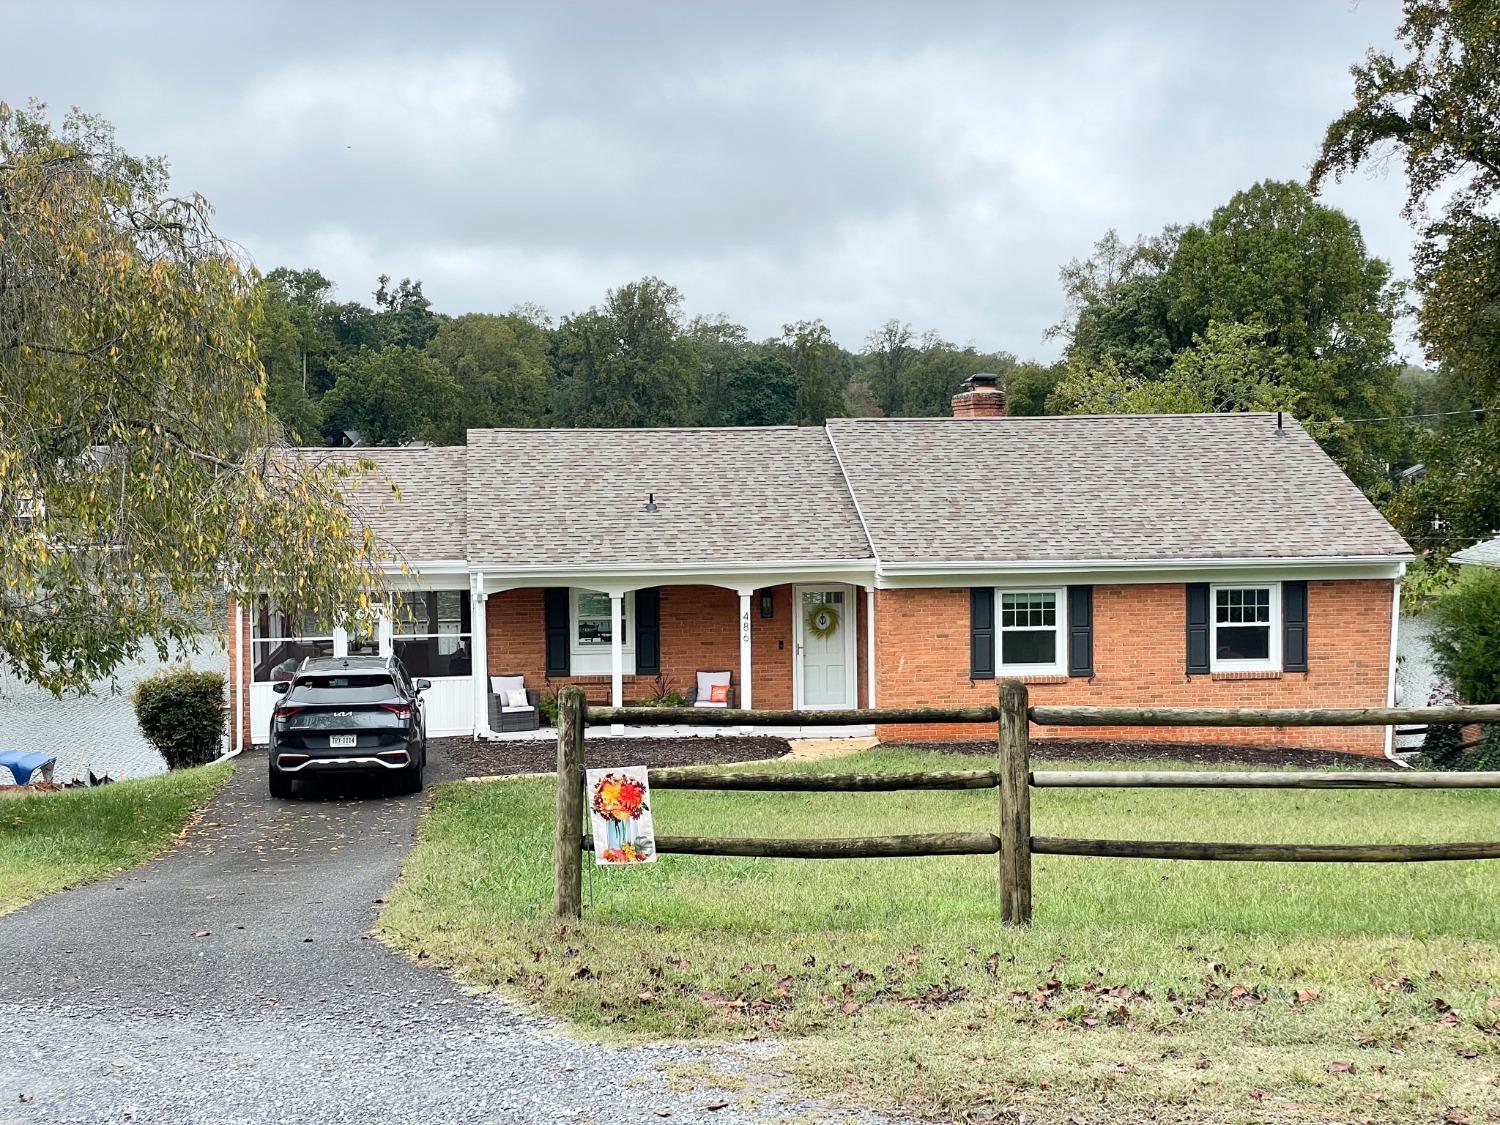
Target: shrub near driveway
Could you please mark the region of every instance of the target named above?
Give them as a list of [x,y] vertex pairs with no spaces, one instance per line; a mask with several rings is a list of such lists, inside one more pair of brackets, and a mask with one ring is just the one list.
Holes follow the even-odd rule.
[[99,787],[0,797],[0,913],[6,913],[42,895],[98,879],[132,866],[170,845],[190,815],[223,786],[233,770],[231,762]]
[[216,672],[200,672],[187,667],[178,667],[160,671],[141,681],[133,692],[133,702],[142,733],[162,755],[170,770],[206,764],[218,757],[223,743],[226,709],[224,676]]
[[[1037,858],[1035,927],[1021,932],[999,927],[995,856],[824,862],[665,856],[651,868],[585,871],[583,925],[562,927],[550,916],[552,782],[534,780],[444,787],[380,924],[388,940],[598,1033],[656,1038],[776,1036],[789,1050],[779,1065],[815,1089],[941,1116],[1006,1119],[1008,1105],[1042,1120],[1441,1120],[1451,1107],[1477,1121],[1500,1112],[1500,951],[1500,864],[1292,865]],[[1487,839],[1495,835],[1500,792],[1185,791],[1047,790],[1034,799],[1037,834],[1297,842]],[[993,829],[997,806],[993,791],[880,794],[744,794],[657,790],[652,800],[662,834],[809,836]],[[849,771],[974,767],[974,759],[878,749],[840,762]]]

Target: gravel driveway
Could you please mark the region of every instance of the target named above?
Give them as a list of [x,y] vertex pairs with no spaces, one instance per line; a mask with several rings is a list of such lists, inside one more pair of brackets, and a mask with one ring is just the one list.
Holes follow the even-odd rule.
[[[396,956],[367,935],[414,835],[423,799],[328,793],[292,802],[274,802],[266,795],[264,755],[252,752],[175,850],[148,865],[101,883],[44,899],[0,920],[0,1122],[156,1122],[177,1124],[299,1121],[369,1123],[732,1121],[877,1120],[787,1098],[756,1080],[754,1095],[683,1080],[686,1072],[735,1072],[744,1056],[676,1048],[608,1048],[572,1040],[541,1020],[512,1012],[494,998],[468,995],[444,975]],[[435,781],[455,774],[457,766],[435,742],[429,773]]]

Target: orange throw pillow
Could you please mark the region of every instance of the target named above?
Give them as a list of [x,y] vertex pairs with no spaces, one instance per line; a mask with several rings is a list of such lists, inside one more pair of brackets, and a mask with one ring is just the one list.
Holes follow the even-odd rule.
[[728,703],[729,699],[729,685],[723,684],[716,684],[710,686],[710,697],[709,701],[713,703]]

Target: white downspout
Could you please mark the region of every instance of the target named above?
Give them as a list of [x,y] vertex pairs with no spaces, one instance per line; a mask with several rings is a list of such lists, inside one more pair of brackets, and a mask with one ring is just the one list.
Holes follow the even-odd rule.
[[876,595],[875,586],[872,582],[866,589],[866,707],[873,709],[877,706],[876,697],[876,634],[875,627]]
[[229,681],[234,691],[234,737],[228,742],[233,746],[224,757],[235,757],[242,753],[244,748],[244,668],[245,664],[243,606],[240,598],[235,598],[234,630],[233,645],[228,647],[232,650]]
[[[1407,564],[1399,564],[1398,574],[1393,584],[1393,590],[1388,677],[1387,707],[1396,707],[1396,685],[1399,619],[1401,599],[1401,586]],[[1389,725],[1386,730],[1386,742],[1384,754],[1387,759],[1404,768],[1414,768],[1409,764],[1395,755],[1395,725]]]

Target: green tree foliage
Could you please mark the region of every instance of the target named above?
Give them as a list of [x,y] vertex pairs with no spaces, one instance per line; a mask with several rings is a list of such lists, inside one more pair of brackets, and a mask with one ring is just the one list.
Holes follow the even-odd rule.
[[209,763],[219,756],[225,727],[225,678],[221,673],[196,671],[186,666],[159,671],[136,685],[132,699],[139,726],[144,736],[163,756],[169,769],[180,769]]
[[744,361],[733,370],[729,390],[729,412],[724,424],[744,426],[788,425],[797,422],[797,375],[778,347],[770,344],[750,345]]
[[1454,688],[1463,702],[1475,704],[1500,703],[1500,569],[1466,566],[1457,581],[1438,597],[1434,607],[1434,627],[1431,640],[1436,669]]
[[916,361],[919,344],[910,324],[893,319],[870,333],[866,340],[864,355],[864,376],[870,392],[881,412],[892,417],[902,413],[902,386],[906,370]]
[[1047,414],[1047,401],[1067,368],[1061,362],[1049,365],[1032,362],[1023,362],[1016,365],[1006,373],[1004,383],[1007,396],[1007,413],[1016,416],[1037,416]]
[[829,417],[839,416],[843,401],[843,355],[826,325],[820,319],[784,325],[782,340],[785,358],[796,379],[795,420],[799,425],[823,425]]
[[331,619],[347,605],[365,606],[379,581],[373,537],[353,528],[336,476],[277,454],[281,430],[266,408],[264,378],[251,338],[259,291],[229,246],[213,235],[205,200],[169,194],[166,164],[123,153],[104,121],[74,112],[55,129],[41,105],[22,112],[0,105],[0,666],[56,691],[84,688],[151,644],[164,658],[172,645],[195,638],[223,586],[295,600],[311,613]]
[[[1127,245],[1110,231],[1087,262],[1073,262],[1062,271],[1071,316],[1055,330],[1067,340],[1068,373],[1051,400],[1056,408],[1120,397],[1121,379],[1131,386],[1166,380],[1169,388],[1135,394],[1132,399],[1163,410],[1175,401],[1196,404],[1223,400],[1226,409],[1257,409],[1293,394],[1300,418],[1357,483],[1376,496],[1385,491],[1389,464],[1401,457],[1403,432],[1398,423],[1341,424],[1340,419],[1385,417],[1403,412],[1391,339],[1396,297],[1386,264],[1368,254],[1357,225],[1341,212],[1322,206],[1301,185],[1267,181],[1237,194],[1204,224],[1166,230],[1161,236]],[[1219,381],[1192,392],[1184,382],[1200,374]],[[1265,365],[1265,380],[1245,382],[1251,365]],[[1086,384],[1095,377],[1104,383],[1097,395]],[[1206,347],[1201,363],[1185,358]]]
[[1016,364],[1015,357],[1005,353],[983,354],[971,346],[959,347],[942,339],[936,332],[927,332],[922,338],[916,355],[901,374],[899,385],[899,414],[908,417],[931,417],[951,415],[951,399],[971,375],[985,370],[1003,376]]
[[478,313],[467,314],[442,323],[425,349],[428,355],[442,364],[461,389],[460,408],[452,429],[457,431],[459,442],[467,428],[492,427],[534,428],[547,424],[555,397],[555,379],[548,358],[549,335],[545,323],[517,312],[502,316]]
[[405,347],[420,348],[435,336],[438,329],[439,319],[431,310],[431,302],[422,294],[422,282],[404,278],[395,287],[391,286],[389,275],[379,276],[375,293],[377,329],[381,347]]
[[1500,528],[1500,497],[1495,488],[1495,457],[1500,448],[1500,221],[1494,213],[1500,179],[1500,9],[1493,0],[1405,0],[1396,54],[1370,50],[1363,63],[1352,67],[1354,105],[1329,125],[1311,180],[1313,188],[1398,153],[1409,185],[1405,214],[1419,229],[1414,264],[1418,327],[1430,361],[1437,363],[1451,395],[1449,409],[1489,408],[1483,419],[1471,424],[1458,419],[1425,436],[1417,453],[1429,470],[1416,487],[1405,488],[1390,509],[1398,527],[1413,541],[1444,555]]
[[253,334],[257,353],[267,376],[267,404],[297,442],[309,445],[317,440],[322,416],[315,396],[332,384],[326,363],[334,347],[333,334],[321,315],[333,284],[316,269],[296,270],[282,268],[274,270],[259,282],[261,315]]
[[463,443],[464,389],[439,360],[413,347],[390,347],[377,352],[365,350],[337,363],[335,385],[322,401],[325,418],[325,431],[331,438],[355,430],[366,445],[397,445],[420,440],[442,445]]
[[1110,413],[1155,414],[1279,411],[1295,414],[1303,395],[1290,386],[1287,374],[1290,364],[1284,353],[1267,342],[1268,330],[1240,324],[1213,322],[1193,348],[1183,349],[1161,378],[1147,378],[1127,373],[1108,357],[1092,373],[1069,368],[1051,394],[1049,403],[1054,413],[1097,414]]
[[686,335],[699,367],[698,382],[701,399],[699,406],[698,423],[708,426],[728,425],[738,409],[733,397],[740,384],[740,374],[752,359],[752,350],[746,329],[720,315],[711,317],[695,317],[687,324]]
[[684,330],[679,290],[659,279],[649,277],[608,292],[604,304],[563,320],[560,331],[559,351],[569,422],[575,426],[633,427],[690,425],[698,414],[698,360]]

